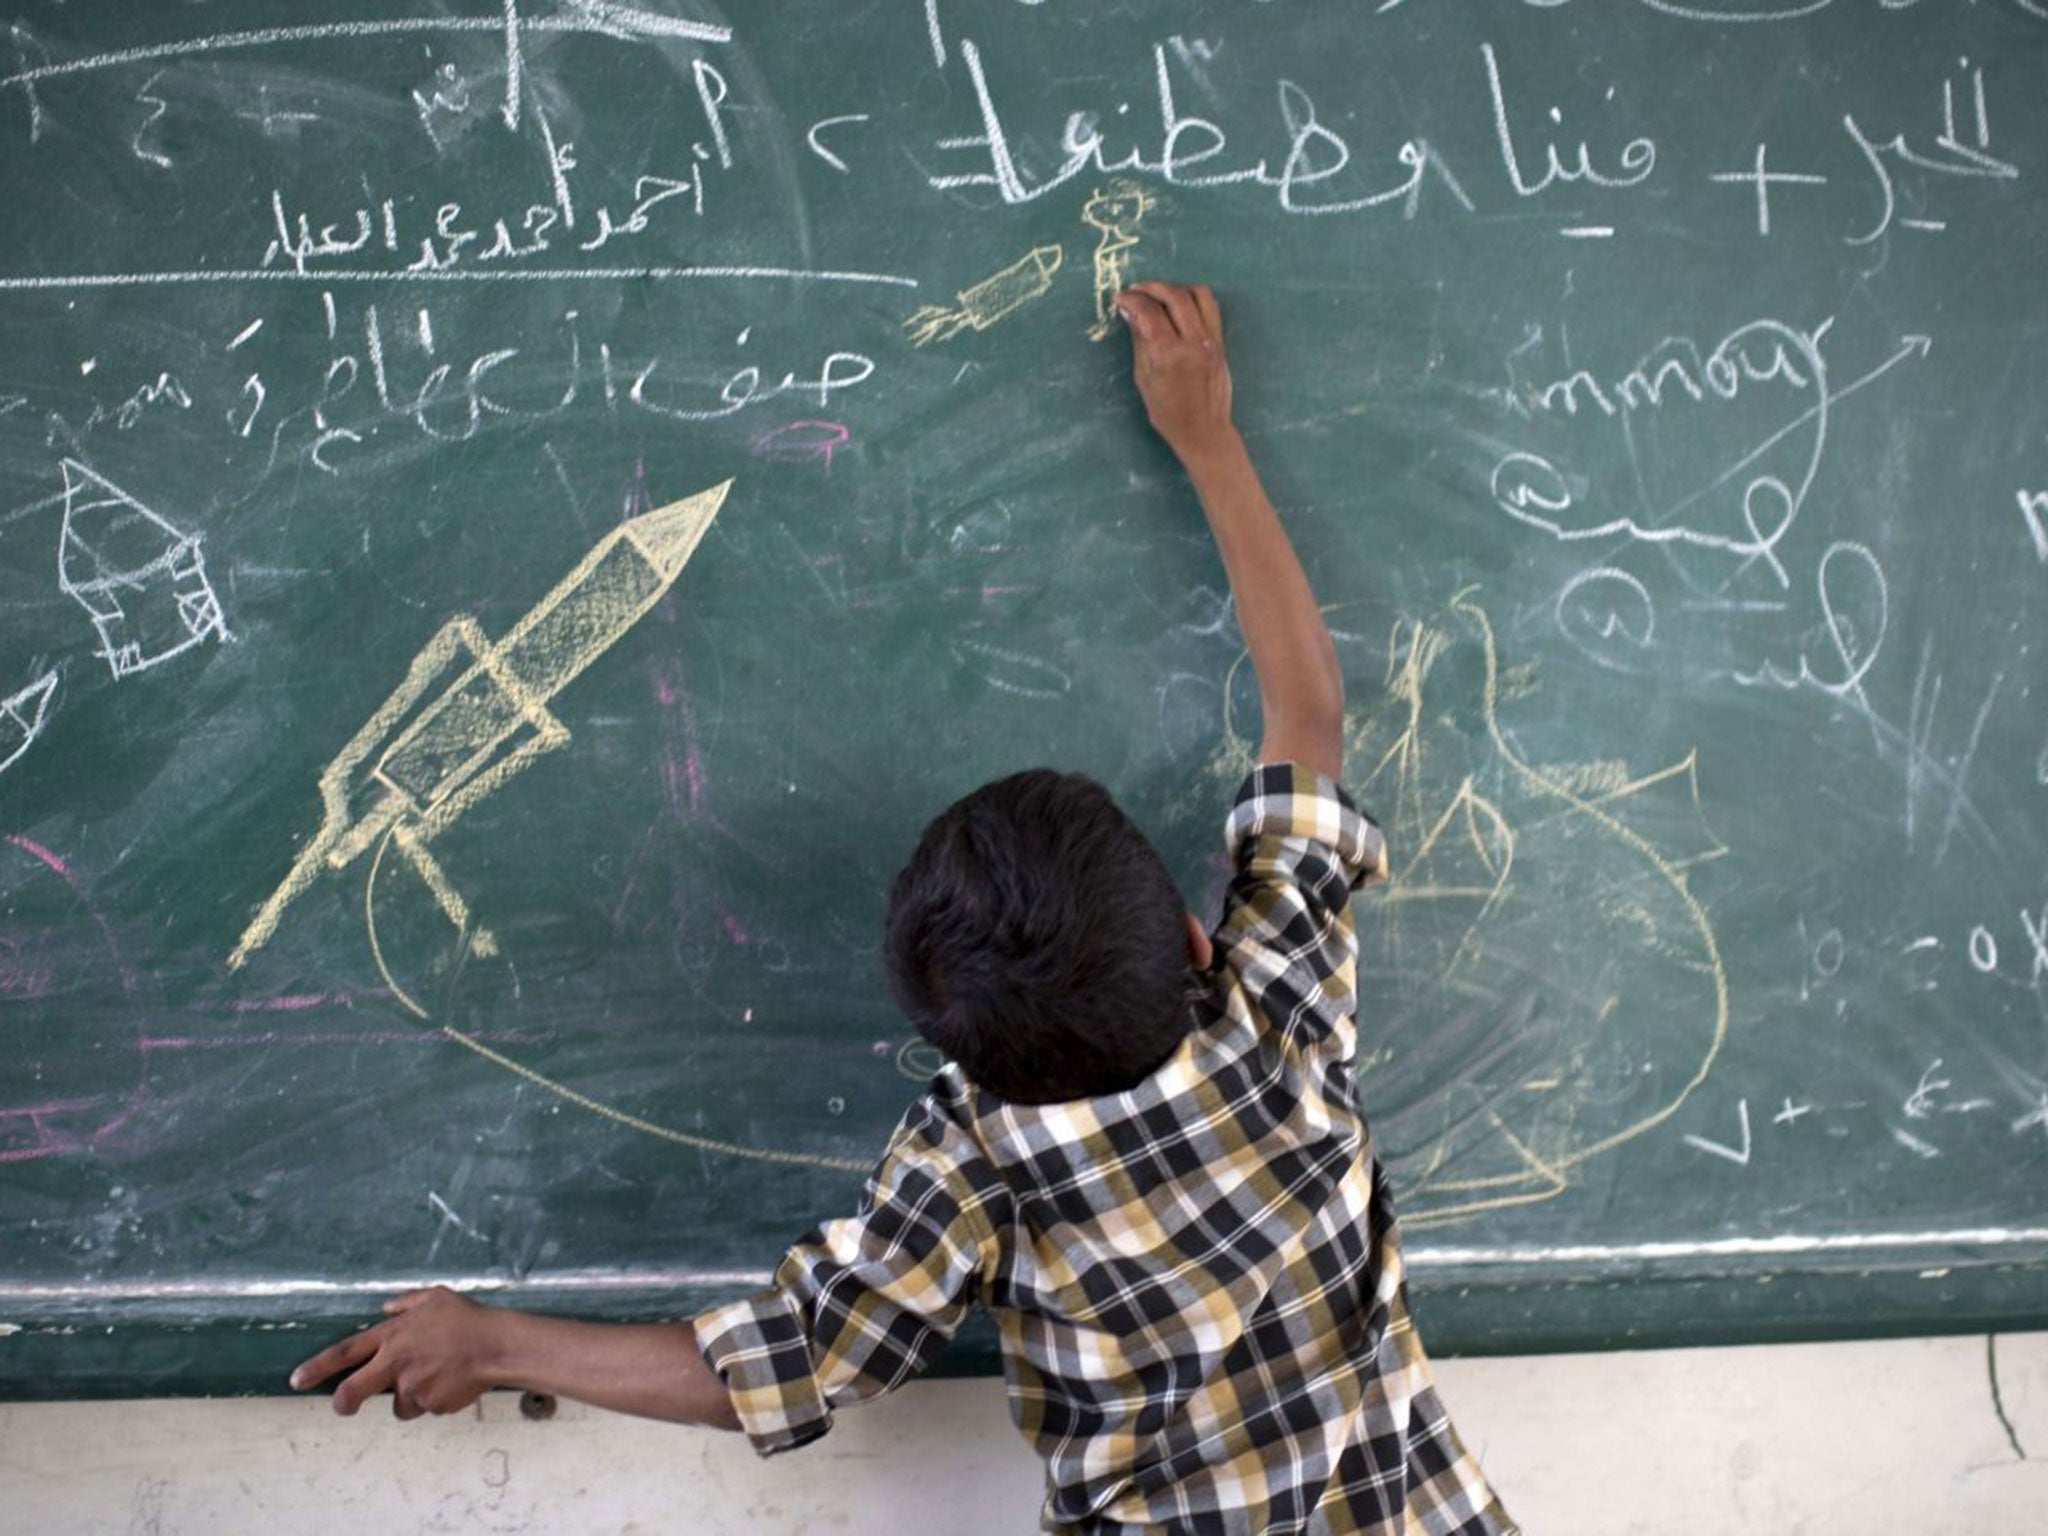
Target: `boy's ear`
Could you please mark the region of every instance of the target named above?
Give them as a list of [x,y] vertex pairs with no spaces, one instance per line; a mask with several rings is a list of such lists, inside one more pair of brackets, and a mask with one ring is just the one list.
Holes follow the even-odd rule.
[[1208,934],[1200,919],[1191,912],[1184,911],[1183,915],[1186,926],[1189,961],[1197,972],[1207,972],[1213,963],[1213,948]]

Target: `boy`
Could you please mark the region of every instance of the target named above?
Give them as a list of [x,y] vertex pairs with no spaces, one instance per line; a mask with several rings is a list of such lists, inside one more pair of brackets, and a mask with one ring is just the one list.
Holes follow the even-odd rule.
[[1040,769],[983,787],[937,817],[891,891],[886,944],[892,991],[949,1063],[897,1128],[856,1217],[829,1223],[788,1253],[769,1291],[679,1324],[605,1325],[485,1308],[441,1287],[389,1302],[390,1318],[299,1366],[295,1388],[359,1366],[333,1394],[340,1413],[388,1387],[399,1418],[461,1410],[492,1386],[519,1385],[642,1415],[743,1430],[765,1455],[824,1434],[834,1407],[885,1392],[933,1360],[976,1299],[1000,1321],[1014,1418],[1048,1462],[1048,1531],[1498,1533],[1515,1530],[1445,1417],[1409,1317],[1389,1186],[1353,1102],[1355,944],[1349,893],[1384,872],[1382,837],[1340,791],[1343,690],[1334,648],[1301,568],[1234,430],[1218,308],[1208,288],[1141,282],[1118,294],[1147,415],[1189,472],[1217,541],[1261,691],[1265,735],[1226,826],[1236,874],[1214,937],[1182,908],[1164,864],[1096,784]]

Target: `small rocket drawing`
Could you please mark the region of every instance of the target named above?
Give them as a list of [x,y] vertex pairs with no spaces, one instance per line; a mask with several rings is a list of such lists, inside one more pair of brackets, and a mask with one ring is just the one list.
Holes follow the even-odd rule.
[[981,332],[1027,303],[1045,294],[1063,264],[1064,252],[1059,245],[1038,246],[999,272],[955,293],[956,306],[924,305],[904,321],[915,345],[921,347],[935,340],[945,340],[968,328]]

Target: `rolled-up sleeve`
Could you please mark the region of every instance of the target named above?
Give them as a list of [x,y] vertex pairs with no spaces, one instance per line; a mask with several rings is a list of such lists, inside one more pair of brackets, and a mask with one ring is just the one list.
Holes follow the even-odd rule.
[[1352,892],[1386,876],[1386,848],[1381,830],[1334,781],[1298,763],[1259,765],[1240,788],[1226,824],[1226,841],[1234,872],[1215,939],[1218,958],[1236,974],[1255,1010],[1297,1049],[1336,1039],[1348,1054],[1355,1041],[1357,947],[1350,902]]
[[1004,1193],[970,1137],[929,1094],[909,1109],[867,1185],[859,1214],[826,1223],[787,1252],[768,1291],[699,1315],[693,1325],[706,1363],[725,1380],[736,1415],[756,1450],[765,1455],[798,1447],[828,1431],[834,1409],[885,1393],[934,1362],[980,1293],[996,1259],[991,1207]]

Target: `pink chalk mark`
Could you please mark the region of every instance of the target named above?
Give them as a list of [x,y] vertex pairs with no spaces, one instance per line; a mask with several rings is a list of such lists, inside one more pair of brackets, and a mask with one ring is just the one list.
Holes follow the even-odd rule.
[[101,931],[109,952],[119,964],[124,990],[133,993],[138,989],[135,972],[126,962],[104,917],[88,897],[81,879],[66,862],[52,851],[32,839],[16,834],[7,834],[6,841],[32,856],[64,880],[88,911]]
[[237,999],[230,1005],[233,1012],[297,1012],[328,1005],[347,1008],[353,1006],[353,999],[346,994],[315,993],[311,994],[289,994],[260,999]]
[[8,1139],[8,1121],[26,1118],[36,1138],[34,1145],[11,1147],[0,1151],[0,1163],[21,1162],[56,1155],[94,1150],[109,1140],[136,1112],[140,1105],[135,1098],[125,1100],[119,1113],[86,1131],[50,1122],[53,1118],[103,1113],[111,1101],[105,1096],[63,1100],[15,1109],[0,1110],[0,1142]]
[[656,834],[651,828],[640,840],[629,868],[618,899],[611,915],[611,923],[615,933],[622,925],[624,912],[637,885],[640,874]]
[[706,786],[701,754],[693,738],[687,750],[685,763],[690,809],[693,814],[702,809]]
[[18,944],[8,935],[0,934],[0,996],[18,1000],[28,1000],[45,996],[55,986],[56,972],[54,964],[36,955],[22,956]]
[[[659,702],[680,717],[681,732],[669,728],[661,763],[661,770],[666,798],[672,812],[693,819],[704,811],[707,785],[697,738],[697,729],[694,711],[687,696],[676,684],[671,673],[664,669],[656,678],[656,695]],[[678,733],[681,737],[681,754],[676,751]]]
[[[752,853],[760,854],[759,846],[735,834],[712,810],[708,774],[700,746],[698,721],[688,692],[667,671],[657,674],[654,692],[664,707],[661,723],[663,741],[659,767],[666,802],[671,818],[705,825]],[[671,894],[671,905],[680,929],[687,927],[688,911],[680,884]]]
[[664,670],[656,678],[656,696],[660,703],[681,717],[682,752],[678,757],[674,730],[665,733],[669,738],[661,759],[661,770],[666,799],[672,812],[693,819],[704,812],[706,797],[706,778],[698,745],[695,715],[688,698],[676,685],[671,674]]
[[80,883],[69,865],[56,854],[36,841],[20,835],[8,834],[7,841],[38,859],[67,882],[75,891],[80,890]]
[[749,931],[731,911],[721,908],[718,913],[721,924],[728,938],[734,945],[749,945],[752,941]]
[[33,1105],[13,1106],[0,1110],[0,1116],[24,1116],[35,1118],[62,1113],[70,1113],[94,1108],[108,1101],[104,1096],[87,1096],[78,1098],[55,1100]]
[[1039,584],[983,584],[978,587],[955,586],[945,589],[948,595],[958,595],[975,592],[984,600],[1002,596],[1036,594],[1044,590]]
[[665,798],[672,814],[687,819],[694,809],[684,764],[672,751],[665,751],[661,759],[660,768]]
[[761,433],[751,441],[750,450],[755,457],[780,461],[822,460],[825,474],[829,478],[834,453],[850,441],[850,429],[841,423],[817,420],[796,420]]
[[[66,1138],[44,1126],[39,1119],[30,1118],[30,1124],[36,1140],[33,1144],[9,1147],[0,1146],[0,1165],[37,1159],[75,1148],[80,1144],[77,1138]],[[6,1117],[0,1117],[0,1136],[7,1136],[9,1132]]]

